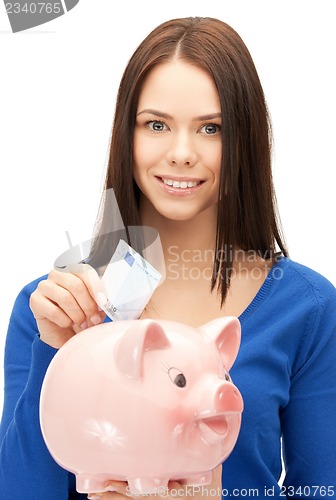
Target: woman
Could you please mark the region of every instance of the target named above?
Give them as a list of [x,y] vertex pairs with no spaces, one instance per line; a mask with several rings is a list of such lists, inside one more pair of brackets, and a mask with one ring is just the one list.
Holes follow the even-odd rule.
[[[222,315],[238,316],[242,326],[242,346],[231,373],[245,400],[241,432],[235,449],[223,465],[215,470],[213,483],[201,491],[190,491],[176,483],[170,484],[169,496],[237,496],[318,498],[335,496],[336,432],[333,422],[336,412],[336,326],[335,317],[336,295],[334,286],[315,272],[290,260],[279,227],[271,174],[269,119],[262,89],[250,53],[235,31],[220,20],[205,18],[186,18],[169,21],[156,28],[142,43],[129,61],[121,82],[117,102],[105,189],[113,187],[125,226],[151,226],[159,232],[165,260],[166,276],[140,317],[170,319],[197,326]],[[93,290],[99,281],[95,271],[105,264],[114,247],[107,235],[111,214],[105,207],[91,254],[89,272],[83,273],[80,266],[68,273],[54,271],[27,286],[18,296],[11,319],[6,346],[6,396],[1,432],[1,492],[12,498],[48,499],[85,498],[74,491],[74,478],[56,465],[45,448],[38,426],[39,391],[45,371],[58,348],[82,329],[101,322],[105,317],[96,304]],[[127,493],[125,484],[110,481],[106,485],[106,492],[93,492],[88,498],[115,499]],[[277,485],[281,472],[281,437],[286,471],[283,487]]]

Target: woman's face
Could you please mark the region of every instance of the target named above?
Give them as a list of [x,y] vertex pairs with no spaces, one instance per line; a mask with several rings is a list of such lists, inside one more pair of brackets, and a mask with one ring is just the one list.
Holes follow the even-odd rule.
[[221,126],[221,113],[219,97],[213,79],[203,70],[179,59],[157,66],[151,71],[144,82],[139,98],[134,135],[134,178],[141,192],[161,215],[169,219],[182,220],[189,220],[204,210],[216,205],[218,200],[222,147],[220,130]]

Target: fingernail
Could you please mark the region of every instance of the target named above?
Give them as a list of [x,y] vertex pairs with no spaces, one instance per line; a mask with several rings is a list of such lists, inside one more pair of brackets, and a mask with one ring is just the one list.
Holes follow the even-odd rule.
[[90,495],[90,494],[86,497],[90,500],[101,500],[101,495],[94,494]]
[[80,326],[81,329],[85,329],[89,326],[88,325],[87,321],[84,321]]
[[110,485],[105,487],[104,491],[109,492],[115,492],[119,493],[123,490],[121,488],[117,486]]
[[99,306],[105,306],[105,303],[106,305],[108,299],[107,298],[104,292],[98,292],[96,296],[96,301]]
[[90,322],[91,321],[93,325],[97,325],[101,323],[102,319],[99,314],[95,314],[90,318]]
[[117,482],[111,481],[109,481],[105,483],[103,492],[104,491],[116,492],[120,492],[123,490],[123,486],[122,486]]

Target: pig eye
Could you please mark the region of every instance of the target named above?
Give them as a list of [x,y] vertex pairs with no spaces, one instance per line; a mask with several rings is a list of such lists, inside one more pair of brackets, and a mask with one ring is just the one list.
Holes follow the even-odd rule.
[[186,385],[186,379],[184,375],[179,369],[173,367],[168,370],[168,374],[173,383],[177,386],[181,388],[185,387]]
[[178,386],[179,387],[185,387],[186,385],[186,380],[185,376],[181,373],[177,375],[174,380],[174,384]]
[[226,374],[225,372],[225,379],[226,381],[230,381],[230,377],[227,372]]

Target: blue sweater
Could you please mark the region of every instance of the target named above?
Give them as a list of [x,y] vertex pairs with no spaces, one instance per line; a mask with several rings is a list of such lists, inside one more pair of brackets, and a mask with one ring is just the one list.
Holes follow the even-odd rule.
[[[330,282],[317,273],[284,257],[273,268],[253,301],[240,317],[242,328],[242,343],[237,359],[230,373],[242,394],[245,406],[243,414],[241,431],[235,449],[223,465],[223,497],[277,497],[325,499],[336,496],[336,289]],[[56,464],[46,449],[39,427],[38,409],[40,388],[47,368],[56,351],[39,339],[36,323],[29,307],[29,298],[41,278],[26,286],[17,297],[9,325],[5,351],[5,400],[0,432],[0,499],[27,500],[52,500],[85,499],[86,495],[76,494],[74,477]],[[281,436],[286,474],[282,488],[277,485],[281,472]]]

